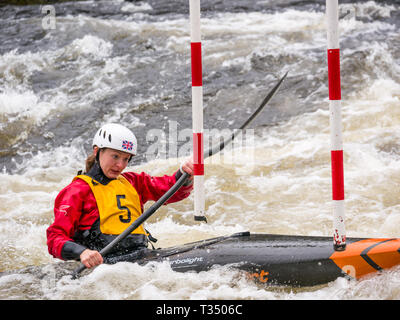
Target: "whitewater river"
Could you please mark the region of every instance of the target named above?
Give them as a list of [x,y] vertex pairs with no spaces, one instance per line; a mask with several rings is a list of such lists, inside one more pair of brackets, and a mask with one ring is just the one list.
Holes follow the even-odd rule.
[[[303,289],[260,286],[230,269],[220,267],[200,274],[173,272],[166,263],[147,266],[125,263],[100,266],[87,276],[74,280],[67,276],[57,276],[58,261],[47,253],[46,230],[53,220],[53,203],[59,191],[70,182],[78,170],[82,169],[95,131],[105,122],[117,122],[129,126],[138,136],[140,153],[127,169],[154,175],[172,174],[184,158],[190,155],[191,107],[189,9],[187,0],[130,2],[115,0],[62,3],[45,10],[40,6],[0,7],[0,269],[9,273],[0,277],[0,299],[400,299],[400,267],[357,281],[339,279],[325,285]],[[207,160],[205,170],[206,209],[208,224],[195,222],[193,218],[193,195],[181,202],[161,208],[145,225],[158,240],[157,246],[164,247],[247,230],[252,232],[297,235],[333,235],[332,220],[328,83],[326,53],[325,1],[298,1],[284,0],[262,1],[202,1],[204,116],[205,131],[212,139],[240,126],[281,76],[289,70],[288,78],[267,108],[233,146],[222,155]],[[397,1],[365,1],[354,4],[340,1],[340,32],[346,223],[347,237],[400,237],[400,7]],[[29,266],[38,266],[23,272],[13,271]]]

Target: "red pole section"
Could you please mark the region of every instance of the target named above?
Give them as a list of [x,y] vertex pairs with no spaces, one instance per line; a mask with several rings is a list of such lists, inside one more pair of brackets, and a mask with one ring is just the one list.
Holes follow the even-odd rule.
[[329,91],[329,99],[332,100],[341,100],[341,94],[340,71],[340,49],[338,48],[336,49],[328,49],[328,55],[327,53],[328,61],[328,71]]
[[206,221],[205,212],[204,172],[204,154],[203,131],[203,99],[202,76],[202,55],[201,44],[200,21],[200,0],[189,0],[191,35],[191,62],[192,84],[192,109],[193,131],[193,152],[194,174],[194,202],[195,220],[200,221]]
[[192,42],[191,45],[191,62],[192,82],[192,86],[195,87],[201,87],[202,85],[202,57],[201,46],[201,42]]
[[339,23],[338,12],[338,0],[326,0],[326,11],[327,25],[328,47],[327,51],[328,71],[330,110],[331,155],[332,185],[333,217],[333,225],[334,233],[333,237],[334,249],[337,251],[345,250],[346,246],[345,221],[344,194],[344,180],[343,157],[342,129],[341,106],[340,60],[339,36],[338,27]]

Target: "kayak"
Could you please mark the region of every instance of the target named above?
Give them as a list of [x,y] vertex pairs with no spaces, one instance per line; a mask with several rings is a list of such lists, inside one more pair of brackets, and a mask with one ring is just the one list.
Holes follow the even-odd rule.
[[[227,236],[217,237],[167,248],[153,249],[146,249],[119,256],[104,256],[104,263],[113,264],[120,262],[130,262],[144,265],[153,262],[167,262],[175,272],[197,272],[208,271],[221,265],[243,273],[250,279],[262,285],[272,285],[296,287],[314,286],[328,283],[342,277],[357,279],[400,265],[400,238],[347,238],[345,251],[335,251],[333,247],[333,241],[332,237],[267,234],[241,232]],[[39,266],[32,266],[17,270],[0,272],[0,277],[12,274],[33,274],[39,279],[45,279],[50,274],[58,279],[64,276],[71,276],[77,265],[77,261],[64,261],[62,262]],[[90,273],[93,269],[87,270],[83,273]]]
[[217,266],[228,266],[234,269],[246,272],[249,277],[260,283],[275,285],[298,286],[313,286],[330,282],[340,277],[361,278],[369,274],[393,267],[400,264],[400,239],[394,238],[381,239],[369,238],[346,238],[347,245],[345,251],[335,251],[333,247],[333,239],[328,237],[266,234],[255,234],[248,232],[241,232],[228,236],[218,237],[163,249],[147,249],[134,253],[116,257],[106,257],[104,262],[112,264],[122,261],[135,262],[140,264],[167,261],[173,270],[179,272],[197,272],[206,271]]

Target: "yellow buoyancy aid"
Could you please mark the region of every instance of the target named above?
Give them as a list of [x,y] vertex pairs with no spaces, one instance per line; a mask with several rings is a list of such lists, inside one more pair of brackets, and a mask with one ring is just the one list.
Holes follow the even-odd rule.
[[[135,188],[121,174],[117,179],[111,180],[106,186],[98,182],[91,177],[84,175],[77,175],[74,179],[82,179],[89,185],[95,197],[99,212],[100,220],[100,231],[104,234],[118,235],[122,232],[142,214],[139,196]],[[143,225],[141,225],[131,233],[133,234],[146,234]]]

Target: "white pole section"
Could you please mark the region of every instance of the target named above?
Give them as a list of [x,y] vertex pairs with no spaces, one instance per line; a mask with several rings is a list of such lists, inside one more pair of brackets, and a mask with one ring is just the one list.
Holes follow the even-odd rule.
[[202,59],[201,44],[200,21],[200,0],[189,0],[191,35],[191,62],[192,84],[192,108],[193,130],[193,152],[194,174],[194,202],[195,220],[200,221],[207,221],[205,215],[204,169],[204,154],[203,131],[203,99],[202,76]]
[[337,251],[345,250],[346,246],[345,221],[344,194],[344,181],[343,158],[342,131],[341,104],[340,62],[339,34],[338,29],[339,21],[338,0],[326,0],[327,35],[328,43],[327,55],[328,67],[329,94],[330,106],[330,121],[331,143],[331,158],[332,180],[333,219],[333,223],[334,233],[333,237],[334,249]]

